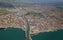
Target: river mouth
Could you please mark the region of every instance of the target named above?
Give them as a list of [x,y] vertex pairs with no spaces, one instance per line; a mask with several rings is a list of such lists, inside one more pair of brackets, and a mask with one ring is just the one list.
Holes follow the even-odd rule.
[[[0,40],[25,40],[25,32],[23,30],[16,28],[8,28],[5,30],[0,30]],[[32,40],[63,40],[63,30],[59,30],[54,32],[49,32],[41,33],[32,37]]]

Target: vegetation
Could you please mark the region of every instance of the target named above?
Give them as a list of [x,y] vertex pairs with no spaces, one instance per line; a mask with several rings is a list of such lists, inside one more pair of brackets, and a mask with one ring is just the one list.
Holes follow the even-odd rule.
[[58,18],[54,16],[50,16],[51,18],[55,18],[55,19],[63,21],[63,18]]
[[0,16],[3,15],[4,15],[8,14],[7,10],[4,9],[0,9]]
[[28,12],[28,13],[24,15],[29,15],[35,17],[44,18],[45,16],[41,13],[32,12]]

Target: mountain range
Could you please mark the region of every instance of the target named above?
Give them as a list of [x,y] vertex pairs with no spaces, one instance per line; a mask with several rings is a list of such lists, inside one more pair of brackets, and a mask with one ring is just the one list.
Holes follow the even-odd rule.
[[30,6],[39,5],[43,6],[41,5],[50,5],[59,6],[63,6],[63,1],[61,0],[6,0],[2,2],[0,2],[0,6],[4,7],[8,7],[19,6]]

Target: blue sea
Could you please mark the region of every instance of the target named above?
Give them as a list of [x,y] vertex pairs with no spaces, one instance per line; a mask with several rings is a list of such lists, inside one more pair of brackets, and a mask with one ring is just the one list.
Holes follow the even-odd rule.
[[[0,40],[25,40],[25,32],[23,30],[15,28],[8,28],[5,30],[0,30]],[[59,30],[54,32],[49,32],[41,33],[32,37],[33,40],[63,40],[63,30]]]

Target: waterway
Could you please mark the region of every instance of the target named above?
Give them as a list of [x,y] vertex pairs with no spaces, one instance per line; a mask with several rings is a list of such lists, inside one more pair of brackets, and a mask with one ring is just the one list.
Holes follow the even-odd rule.
[[0,30],[0,40],[25,40],[24,37],[24,31],[20,29],[16,28],[8,28],[5,30]]
[[[9,28],[5,30],[0,30],[0,40],[25,40],[25,32],[23,30],[15,28]],[[54,32],[49,32],[41,33],[32,37],[33,40],[63,40],[63,30],[59,30]]]
[[33,37],[32,36],[33,40],[63,40],[63,30],[59,30],[54,32],[49,32],[41,33]]

